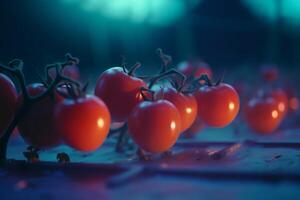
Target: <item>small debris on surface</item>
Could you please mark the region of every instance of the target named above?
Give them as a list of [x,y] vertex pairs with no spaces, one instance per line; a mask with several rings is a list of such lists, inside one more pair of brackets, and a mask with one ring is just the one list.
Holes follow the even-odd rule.
[[274,156],[270,159],[264,160],[267,162],[271,162],[280,158],[284,156],[280,154],[278,154]]
[[63,152],[62,153],[58,153],[57,155],[57,159],[59,163],[69,163],[70,162],[70,158],[68,154]]
[[273,159],[278,159],[283,156],[279,154],[279,155],[274,156]]
[[221,159],[234,154],[235,153],[242,147],[242,143],[236,143],[228,147],[226,147],[220,150],[209,152],[208,153],[208,154],[212,159],[217,160]]
[[27,149],[27,151],[23,152],[24,157],[28,160],[27,161],[32,163],[34,162],[38,162],[39,160],[39,155],[38,153],[39,149],[33,146],[28,146]]

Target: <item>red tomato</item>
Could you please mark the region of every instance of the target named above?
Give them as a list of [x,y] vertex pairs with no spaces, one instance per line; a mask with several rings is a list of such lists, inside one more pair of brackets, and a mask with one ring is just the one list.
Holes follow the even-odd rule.
[[227,84],[222,83],[217,86],[204,86],[194,93],[198,104],[198,115],[204,122],[206,124],[213,127],[224,127],[231,123],[234,120],[238,113],[240,104],[239,97],[237,93],[233,87]]
[[256,132],[264,134],[269,134],[276,130],[280,124],[281,120],[280,114],[278,110],[278,103],[271,97],[270,97],[266,99],[258,98],[254,98],[250,100],[247,104],[245,108],[245,117],[249,127]]
[[16,111],[17,107],[17,92],[13,82],[10,79],[10,78],[5,75],[0,73],[0,137],[8,127],[11,122],[12,121]]
[[288,109],[289,104],[287,95],[284,91],[280,89],[278,89],[271,91],[271,92],[270,96],[273,97],[276,102],[277,102],[278,108],[279,113],[282,118],[286,116]]
[[180,134],[181,128],[181,122],[180,115],[177,109],[173,104],[166,100],[159,100],[154,102],[146,101],[141,103],[136,106],[130,115],[128,121],[129,132],[133,139],[135,143],[139,145],[143,150],[154,153],[159,153],[164,152],[171,148],[176,142]]
[[129,75],[123,71],[122,67],[113,67],[103,72],[99,78],[96,85],[95,91],[95,95],[101,98],[106,104],[110,111],[111,115],[113,121],[117,122],[121,122],[126,121],[130,113],[135,106],[143,100],[140,90],[141,87],[147,87],[145,82],[142,80]]
[[111,120],[109,111],[107,107],[102,100],[97,97],[93,96],[89,96],[76,99],[66,99],[58,104],[55,108],[55,127],[58,134],[62,136],[64,142],[68,145],[77,150],[84,151],[94,151],[102,145],[108,134]]
[[204,122],[203,121],[202,119],[197,116],[195,120],[191,126],[183,133],[186,138],[191,138],[195,137],[195,135],[201,131],[205,126]]
[[[38,102],[31,106],[29,110],[26,114],[21,120],[18,125],[18,128],[22,137],[27,143],[36,147],[43,148],[50,148],[59,145],[61,142],[61,137],[54,129],[54,108],[57,102],[64,100],[60,95],[56,94],[52,97],[50,96]],[[47,90],[42,84],[36,83],[28,86],[27,90],[30,96],[36,96],[41,94]],[[20,105],[23,100],[20,95],[18,100]]]
[[[65,67],[64,67],[62,71],[62,75],[66,76],[67,77],[72,78],[74,80],[79,80],[80,78],[80,74],[79,69],[77,65],[69,65]],[[55,68],[51,68],[49,71],[49,74],[52,79],[54,79],[56,75],[56,71]]]
[[169,101],[175,105],[178,110],[181,117],[181,132],[182,132],[189,128],[193,123],[196,118],[197,114],[197,102],[194,96],[190,94],[191,95],[185,95],[180,92],[176,91],[176,89],[172,88],[164,88],[158,92],[158,96],[162,97],[164,99]]
[[195,78],[198,77],[199,77],[203,74],[205,74],[210,78],[212,78],[212,72],[209,66],[204,62],[183,62],[179,63],[177,68],[179,72],[180,72],[187,76],[191,76],[193,74]]
[[278,73],[279,75],[277,67],[273,65],[265,65],[261,67],[261,74],[263,79],[267,81],[274,81],[278,79]]

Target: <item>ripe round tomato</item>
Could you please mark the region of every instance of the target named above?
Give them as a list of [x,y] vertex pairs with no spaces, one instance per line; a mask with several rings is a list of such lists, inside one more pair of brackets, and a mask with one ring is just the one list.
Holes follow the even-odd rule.
[[261,74],[263,79],[267,81],[274,81],[278,79],[278,73],[279,75],[277,67],[273,65],[263,65],[261,68]]
[[8,127],[11,122],[12,121],[16,111],[17,107],[17,92],[13,82],[10,79],[10,78],[5,75],[0,73],[0,137]]
[[246,121],[249,127],[256,132],[264,134],[268,134],[271,133],[277,129],[282,119],[278,110],[278,104],[274,98],[270,97],[266,99],[258,98],[256,98],[250,99],[245,108],[245,115]]
[[271,92],[270,96],[273,97],[276,102],[277,102],[278,108],[279,113],[282,118],[286,116],[288,109],[288,104],[289,104],[287,95],[284,91],[280,89],[278,89],[271,91]]
[[212,78],[212,72],[209,66],[204,62],[188,62],[184,61],[184,62],[179,63],[177,68],[179,72],[180,72],[187,76],[187,77],[193,75],[194,78],[199,77],[204,74],[205,74],[210,78]]
[[[72,65],[67,65],[67,66],[63,68],[62,72],[62,76],[63,75],[70,78],[74,80],[79,80],[80,78],[80,72],[78,66],[74,64],[70,64]],[[51,68],[49,71],[49,74],[52,79],[54,79],[56,76],[56,70],[55,68]]]
[[140,89],[142,87],[147,87],[145,82],[142,80],[129,75],[123,71],[122,67],[113,67],[103,72],[99,78],[96,84],[95,95],[102,99],[106,104],[110,111],[111,115],[113,121],[117,122],[121,122],[126,121],[130,113],[135,106],[143,100]]
[[189,95],[185,95],[182,93],[173,88],[168,87],[161,89],[158,93],[158,95],[164,99],[170,101],[178,110],[181,117],[181,132],[185,131],[187,129],[191,126],[196,118],[197,114],[197,102],[194,96],[190,94]]
[[[61,142],[61,138],[59,134],[54,130],[54,108],[57,102],[64,100],[61,96],[55,93],[53,97],[50,96],[45,98],[31,106],[19,123],[18,126],[19,131],[23,139],[29,144],[39,148],[50,148],[59,145]],[[35,83],[27,86],[27,90],[30,96],[34,97],[41,94],[46,91],[46,89],[43,84]],[[20,106],[23,100],[22,96],[19,96],[18,101]]]
[[159,153],[164,152],[170,149],[176,142],[180,134],[181,128],[181,120],[180,115],[176,107],[170,102],[166,100],[159,100],[154,102],[148,101],[142,102],[135,107],[129,117],[128,122],[129,132],[133,139],[135,143],[139,145],[143,150],[154,153]]
[[197,116],[192,125],[183,133],[184,137],[188,138],[192,138],[196,136],[195,135],[201,131],[205,126],[204,122],[203,121],[202,119]]
[[58,134],[62,136],[64,142],[68,145],[77,150],[84,151],[94,151],[102,145],[106,138],[108,134],[111,120],[109,111],[107,107],[103,101],[97,97],[93,96],[88,96],[84,97],[81,97],[77,99],[67,99],[57,104],[54,111],[55,119],[55,129]]
[[240,107],[239,97],[237,93],[233,87],[227,84],[222,83],[216,86],[204,86],[194,93],[198,104],[198,115],[204,122],[206,124],[213,127],[225,127],[233,121],[237,115]]

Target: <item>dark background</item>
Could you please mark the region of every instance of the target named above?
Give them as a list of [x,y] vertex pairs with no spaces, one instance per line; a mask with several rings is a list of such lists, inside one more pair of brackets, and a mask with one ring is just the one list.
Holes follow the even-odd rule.
[[216,71],[225,69],[236,70],[257,70],[260,64],[268,62],[277,63],[282,70],[288,73],[295,71],[300,63],[299,53],[300,39],[297,27],[292,30],[281,22],[271,25],[256,17],[238,0],[205,0],[172,24],[165,26],[156,26],[149,24],[139,24],[121,21],[116,23],[111,19],[106,19],[94,12],[83,12],[79,6],[72,4],[65,4],[58,0],[0,0],[0,7],[0,62],[5,63],[14,58],[22,58],[25,63],[25,73],[32,79],[31,75],[35,69],[42,69],[44,65],[58,61],[63,61],[65,52],[69,52],[81,59],[81,71],[85,77],[89,77],[102,71],[110,66],[117,65],[121,62],[120,55],[125,54],[130,64],[140,61],[145,65],[144,72],[152,71],[159,68],[159,61],[154,49],[160,47],[173,57],[175,64],[182,60],[192,57],[200,57],[209,63]]

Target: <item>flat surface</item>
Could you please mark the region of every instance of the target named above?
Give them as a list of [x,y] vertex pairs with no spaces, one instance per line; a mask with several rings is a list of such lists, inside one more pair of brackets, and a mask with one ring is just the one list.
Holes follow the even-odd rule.
[[[98,151],[91,153],[81,153],[64,146],[40,153],[40,160],[47,161],[34,164],[22,163],[7,165],[4,169],[0,169],[0,193],[1,199],[21,199],[25,197],[29,199],[152,199],[261,199],[300,199],[300,129],[295,128],[291,129],[285,128],[271,136],[265,137],[258,136],[241,127],[238,133],[231,127],[223,129],[205,129],[194,139],[183,139],[173,148],[172,153],[164,155],[154,155],[150,161],[139,161],[133,151],[121,154],[114,151],[114,139],[109,139]],[[26,146],[20,138],[16,137],[10,141],[9,156],[19,160],[25,159],[22,154]],[[67,152],[71,159],[71,164],[57,164],[55,155],[60,152]]]

